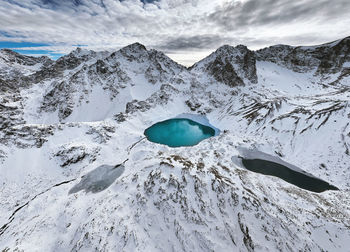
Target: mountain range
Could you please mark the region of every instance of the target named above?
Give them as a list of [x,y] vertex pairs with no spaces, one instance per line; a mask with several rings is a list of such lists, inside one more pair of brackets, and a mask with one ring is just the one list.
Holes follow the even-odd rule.
[[[233,46],[225,45],[190,67],[181,66],[161,52],[135,43],[116,51],[97,52],[79,48],[55,61],[45,57],[26,56],[7,49],[0,50],[0,240],[0,251],[269,251],[349,251],[350,232],[350,37],[316,46],[299,46],[277,45],[254,51],[243,45]],[[262,152],[279,158],[298,167],[318,178],[337,186],[340,190],[318,193],[307,191],[278,178],[249,171],[234,161],[242,148]],[[205,140],[194,146],[173,148],[151,142],[144,138],[144,130],[153,124],[182,114],[206,118],[211,124],[220,129],[220,134]],[[99,175],[107,179],[117,167],[124,167],[111,184],[98,190],[75,190]]]

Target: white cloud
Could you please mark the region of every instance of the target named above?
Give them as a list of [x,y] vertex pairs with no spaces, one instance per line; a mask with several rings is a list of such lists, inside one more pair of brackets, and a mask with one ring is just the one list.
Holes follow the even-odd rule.
[[[5,41],[11,40],[53,44],[54,46],[45,49],[60,53],[66,53],[72,50],[72,45],[84,44],[89,48],[108,49],[118,48],[137,41],[149,47],[158,48],[165,51],[180,63],[191,64],[200,57],[207,54],[223,44],[245,44],[253,49],[277,43],[295,44],[315,44],[329,41],[348,36],[348,28],[350,24],[350,17],[348,13],[350,2],[341,0],[328,1],[324,0],[317,1],[309,0],[294,1],[280,0],[269,0],[265,1],[257,0],[232,1],[220,0],[160,0],[145,5],[139,0],[74,0],[1,0],[0,5],[0,31],[8,35],[0,35],[0,40]],[[187,52],[194,56],[192,62]]]

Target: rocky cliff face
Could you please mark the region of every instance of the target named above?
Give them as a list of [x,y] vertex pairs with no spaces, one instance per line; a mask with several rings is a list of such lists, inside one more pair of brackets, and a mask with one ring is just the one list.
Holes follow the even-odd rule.
[[[44,65],[48,65],[53,63],[53,61],[46,56],[36,57],[28,56],[20,54],[9,49],[1,49],[0,51],[0,55],[1,63],[3,64],[7,64],[9,68],[13,68],[16,64],[22,65],[24,69],[26,67],[34,66],[41,63]],[[5,76],[8,77],[8,75]]]
[[[225,250],[252,251],[347,251],[350,237],[350,166],[350,117],[349,38],[313,47],[274,46],[253,52],[244,46],[223,46],[190,68],[181,66],[159,51],[149,50],[138,42],[114,52],[96,52],[78,49],[56,61],[19,55],[9,50],[2,50],[0,54],[0,180],[0,251],[221,251]],[[247,170],[237,161],[241,148],[254,149],[277,156],[315,176],[337,186],[341,190],[316,193],[304,190],[277,178],[254,173]],[[170,148],[147,141],[143,136],[144,129],[155,123],[184,113],[204,116],[222,132],[192,147]],[[109,173],[100,172],[103,167],[122,167],[124,172],[111,183]],[[68,193],[88,179],[99,184],[91,184],[94,193],[83,191]]]
[[22,88],[27,84],[20,80],[25,77],[34,73],[39,70],[43,67],[48,66],[54,62],[46,56],[40,57],[34,57],[22,55],[8,49],[2,49],[0,52],[0,84],[1,82],[0,90],[3,92],[14,91],[21,87]]
[[[145,47],[139,43],[135,43],[124,48],[117,52],[113,53],[106,57],[96,60],[88,60],[95,59],[96,53],[92,53],[84,54],[81,58],[71,56],[74,52],[68,55],[68,65],[61,62],[65,62],[64,58],[60,59],[57,64],[67,66],[64,70],[74,69],[65,76],[64,80],[60,79],[56,80],[50,85],[50,89],[44,94],[44,99],[38,111],[51,112],[58,111],[58,117],[59,121],[63,121],[70,116],[74,108],[84,102],[88,102],[89,96],[96,88],[101,89],[108,94],[110,101],[116,100],[119,94],[129,87],[134,87],[140,82],[144,82],[155,85],[162,83],[169,83],[170,79],[185,68],[179,65],[160,52],[153,50],[147,51]],[[78,68],[77,69],[77,65],[82,65]]]
[[257,83],[256,66],[256,58],[255,53],[249,50],[246,46],[240,45],[236,47],[226,45],[221,47],[213,53],[203,60],[197,63],[190,68],[196,71],[202,71],[207,73],[211,76],[217,81],[225,84],[232,87],[245,85],[244,80],[254,84]]
[[317,46],[309,47],[303,46],[295,47],[284,45],[279,45],[259,50],[256,53],[258,60],[267,61],[282,65],[294,71],[300,72],[315,71],[315,75],[321,75],[325,77],[332,74],[339,74],[337,81],[349,76],[349,65],[346,63],[349,62],[350,44],[350,38],[348,37],[341,40]]

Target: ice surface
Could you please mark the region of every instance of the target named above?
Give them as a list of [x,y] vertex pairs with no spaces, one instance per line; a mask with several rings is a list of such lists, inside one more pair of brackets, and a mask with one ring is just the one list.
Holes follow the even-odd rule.
[[182,113],[175,117],[175,118],[179,118],[179,119],[183,118],[185,119],[189,119],[203,125],[213,128],[215,131],[215,136],[219,135],[220,133],[220,129],[217,128],[211,124],[206,116],[195,114],[186,113]]
[[[255,150],[250,151],[246,149],[240,148],[240,151],[244,157],[240,157],[242,161],[242,165],[248,170],[266,175],[269,175],[281,178],[287,182],[295,185],[299,187],[310,191],[317,192],[322,192],[328,190],[339,190],[334,186],[330,185],[330,184],[307,173],[301,169],[293,165],[288,163],[277,157],[272,156],[268,154]],[[232,161],[237,164],[237,158],[232,156]]]
[[80,182],[72,188],[69,192],[69,194],[76,193],[82,190],[86,190],[84,191],[87,192],[97,193],[102,191],[109,187],[117,178],[121,176],[125,169],[124,165],[111,166],[109,165],[103,165],[98,167],[92,171],[83,176]]

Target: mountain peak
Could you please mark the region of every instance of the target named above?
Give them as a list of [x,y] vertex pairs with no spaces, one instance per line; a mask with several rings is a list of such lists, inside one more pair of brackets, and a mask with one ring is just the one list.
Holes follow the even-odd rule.
[[229,86],[241,86],[245,85],[244,79],[245,79],[252,83],[257,83],[256,67],[256,63],[255,54],[245,46],[243,45],[232,46],[228,45],[223,45],[214,52],[207,57],[195,64],[189,69],[201,69],[205,71],[210,75],[217,81],[224,83]]
[[126,46],[122,48],[118,51],[112,54],[113,55],[111,56],[120,54],[122,55],[130,60],[132,59],[136,59],[144,57],[148,54],[148,52],[145,46],[137,42]]
[[217,55],[221,55],[223,56],[227,54],[239,54],[241,55],[251,51],[244,45],[240,44],[236,46],[226,45],[224,45],[218,48],[213,54]]
[[12,56],[18,56],[22,55],[10,49],[6,48],[3,49],[1,49],[0,52],[2,55],[6,55],[14,57]]
[[14,51],[13,50],[6,48],[2,48],[4,49],[0,49],[1,52],[8,53],[14,53]]
[[122,48],[121,50],[127,51],[128,50],[134,52],[143,51],[147,51],[146,47],[142,44],[138,42],[134,42],[136,43],[133,43]]
[[86,49],[79,47],[78,47],[74,50],[72,51],[67,55],[77,57],[82,57],[88,55],[96,53],[94,52],[96,51]]
[[49,63],[53,61],[48,57],[46,56],[35,57],[22,54],[7,48],[5,48],[0,50],[0,59],[1,59],[8,64],[11,64],[16,63],[22,65],[31,66],[40,63],[48,64]]

